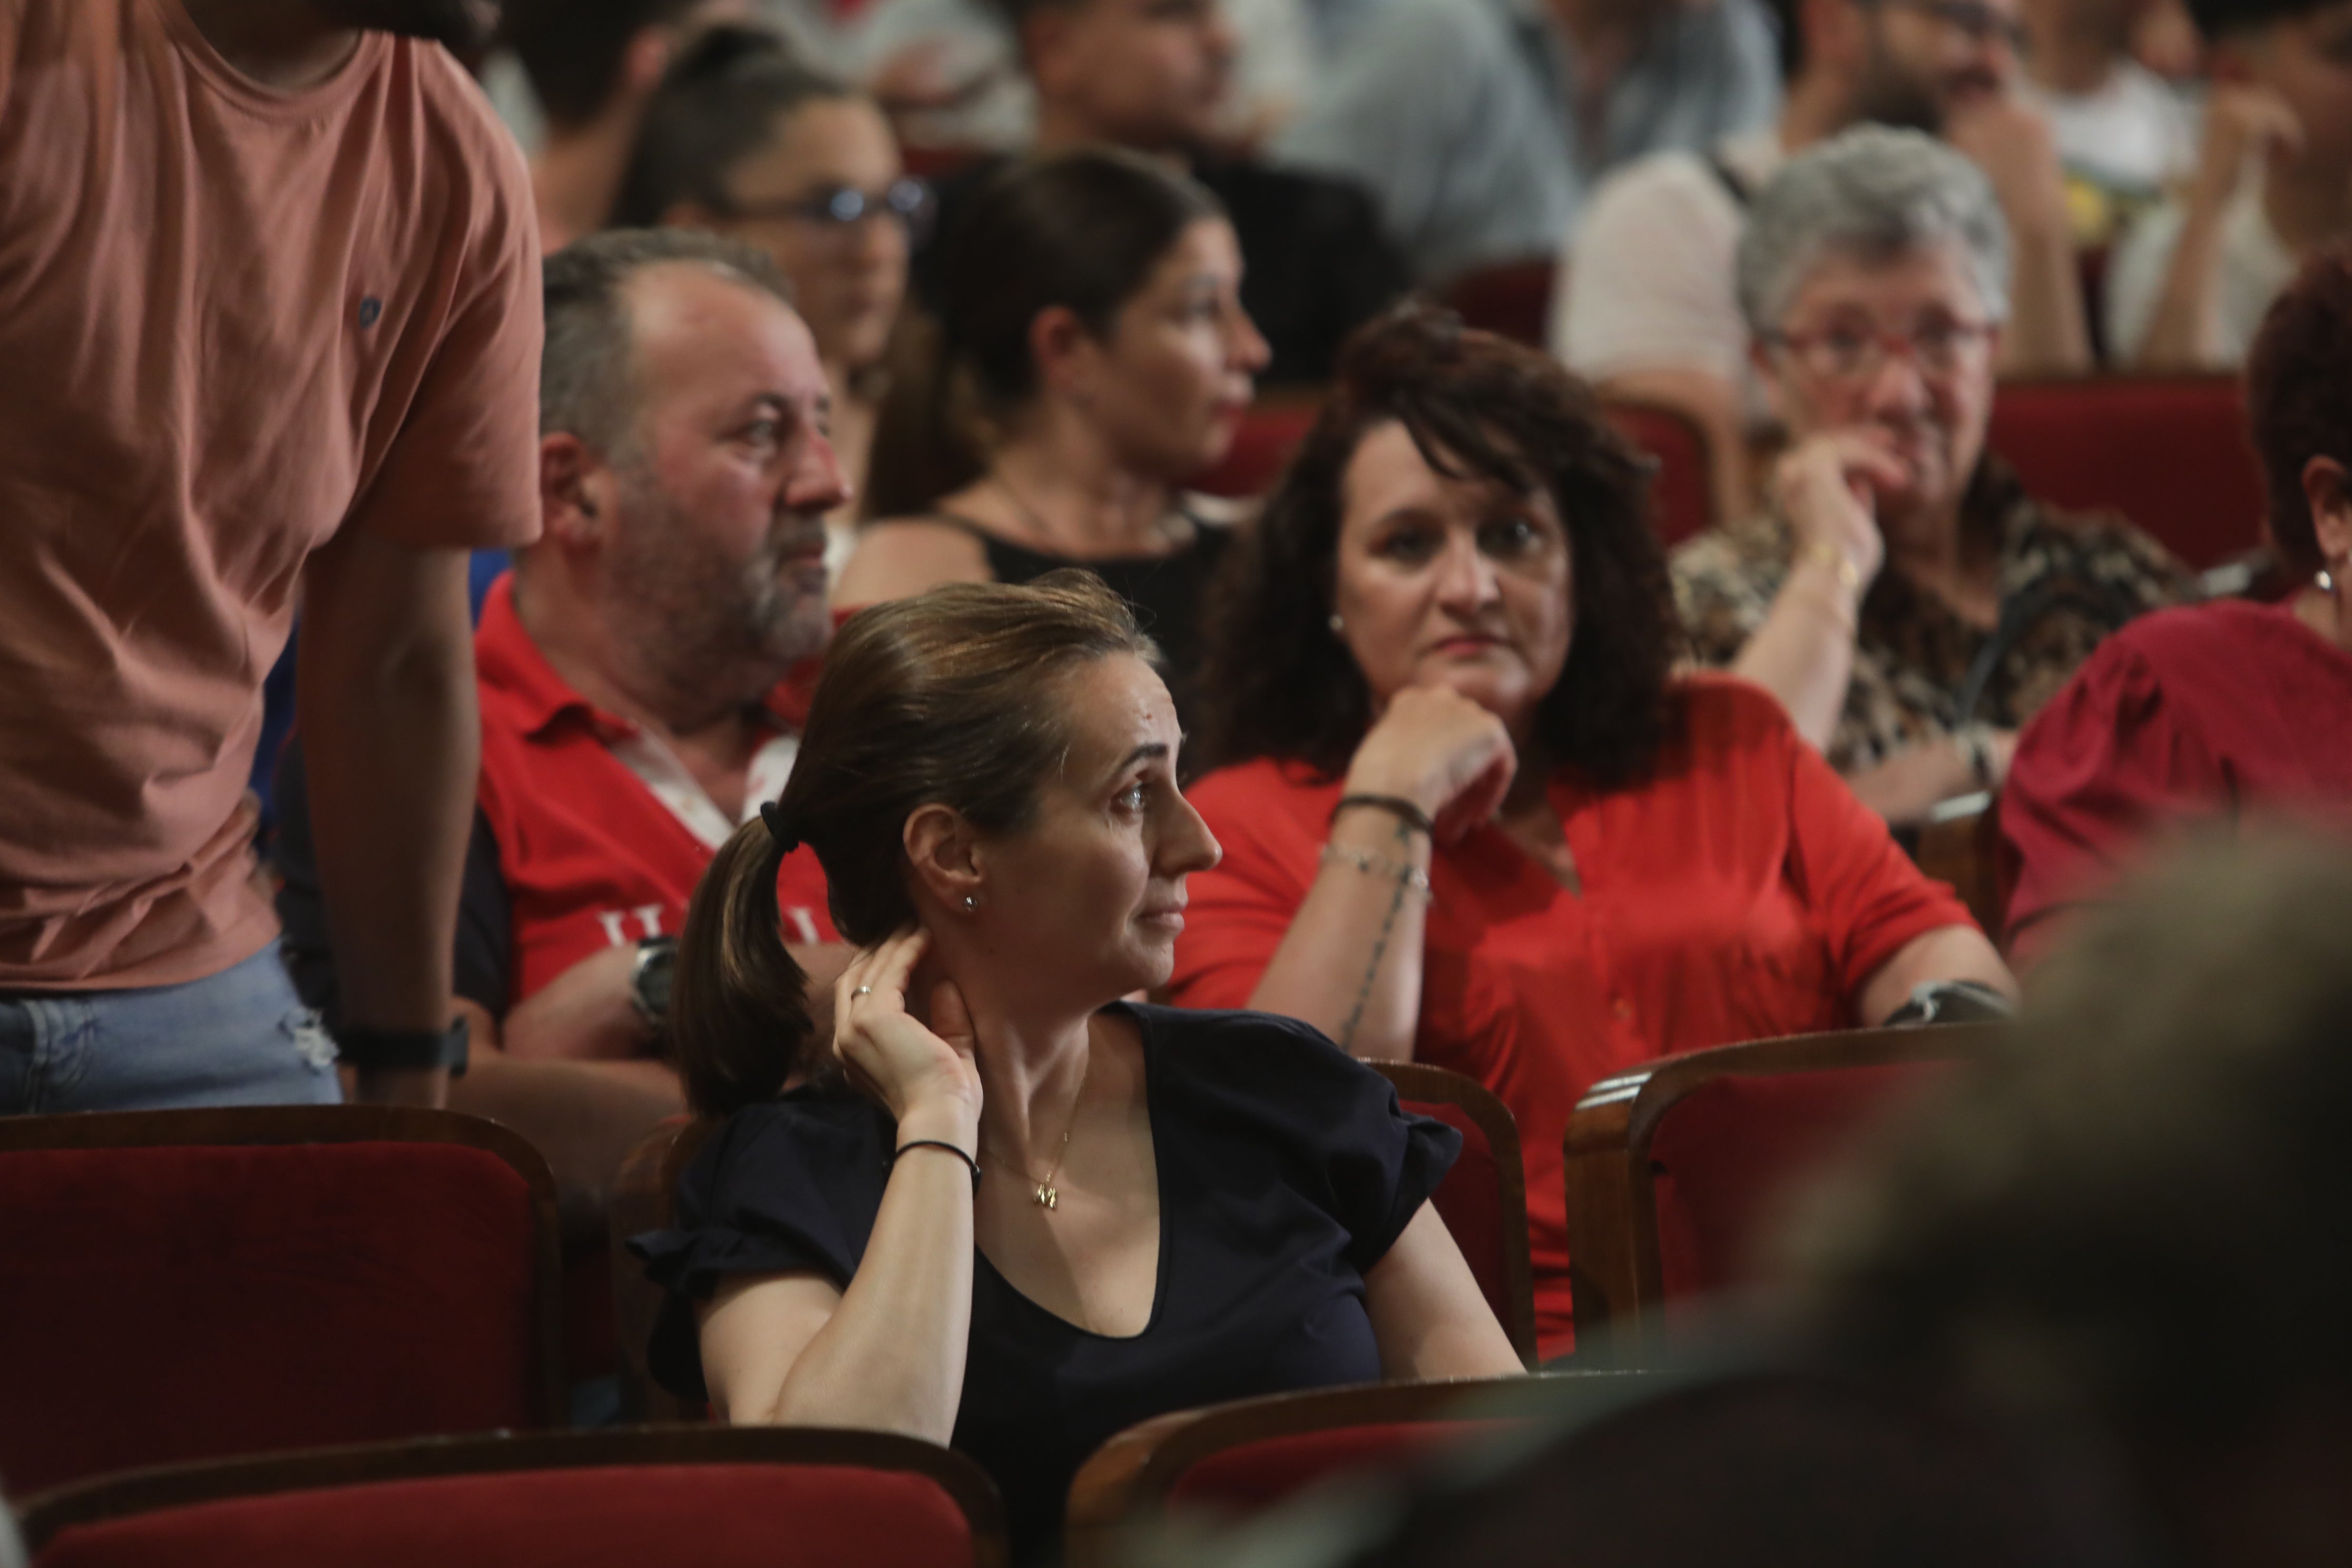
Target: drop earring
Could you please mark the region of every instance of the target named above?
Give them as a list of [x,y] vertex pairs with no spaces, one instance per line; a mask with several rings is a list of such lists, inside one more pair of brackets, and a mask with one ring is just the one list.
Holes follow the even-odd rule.
[[1335,611],[1329,616],[1327,623],[1330,631],[1335,637],[1343,635],[1345,628],[1344,621],[1340,614]]

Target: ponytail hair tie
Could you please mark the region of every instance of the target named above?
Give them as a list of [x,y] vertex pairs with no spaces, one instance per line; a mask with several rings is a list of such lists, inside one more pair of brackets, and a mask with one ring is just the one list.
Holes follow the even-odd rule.
[[763,802],[760,808],[760,816],[781,854],[789,854],[800,846],[801,840],[788,826],[779,802]]

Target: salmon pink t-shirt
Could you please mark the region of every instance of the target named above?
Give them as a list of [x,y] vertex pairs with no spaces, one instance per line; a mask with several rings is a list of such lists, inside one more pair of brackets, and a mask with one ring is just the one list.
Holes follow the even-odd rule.
[[[1970,920],[1948,889],[1923,876],[1762,690],[1727,677],[1695,676],[1682,687],[1685,727],[1644,784],[1599,793],[1556,777],[1549,791],[1582,885],[1572,892],[1496,827],[1481,827],[1433,857],[1416,1057],[1480,1080],[1511,1109],[1522,1138],[1539,1343],[1546,1357],[1572,1349],[1562,1143],[1570,1113],[1594,1080],[1668,1053],[1854,1025],[1851,1001],[1874,972],[1914,937]],[[1171,998],[1196,1008],[1244,1007],[1318,874],[1330,813],[1343,787],[1295,763],[1258,761],[1216,772],[1188,793],[1225,851],[1218,868],[1191,877],[1187,925],[1179,942]]]
[[260,950],[277,929],[250,858],[255,807],[245,789],[261,722],[261,682],[287,640],[305,558],[345,527],[418,548],[522,544],[536,534],[536,384],[541,332],[535,227],[523,162],[472,83],[440,47],[373,32],[323,85],[281,93],[241,77],[211,48],[176,0],[0,0],[0,991],[150,986],[207,976]]

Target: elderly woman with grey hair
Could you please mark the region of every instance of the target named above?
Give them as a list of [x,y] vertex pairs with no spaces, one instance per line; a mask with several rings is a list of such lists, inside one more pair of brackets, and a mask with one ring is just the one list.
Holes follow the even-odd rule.
[[2139,611],[2188,595],[2189,576],[2158,544],[2118,519],[2066,517],[2026,496],[2013,473],[1985,449],[1997,347],[2008,310],[2009,238],[1987,177],[1950,147],[1918,132],[1863,126],[1793,158],[1757,196],[1738,253],[1737,283],[1756,365],[1790,444],[1773,468],[1763,512],[1689,542],[1672,561],[1676,599],[1698,657],[1767,687],[1866,803],[1897,826],[1920,822],[1942,799],[2000,784],[2019,725],[2055,690],[2105,633]]

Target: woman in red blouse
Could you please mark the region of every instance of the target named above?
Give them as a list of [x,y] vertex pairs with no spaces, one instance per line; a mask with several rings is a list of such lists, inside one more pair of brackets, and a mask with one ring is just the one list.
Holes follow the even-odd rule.
[[2272,305],[2248,358],[2248,400],[2252,439],[2265,472],[2271,539],[2279,557],[2309,584],[2276,605],[2232,600],[2150,614],[2109,639],[2022,733],[2003,796],[2000,825],[2018,861],[2009,921],[2013,952],[2027,963],[2048,952],[2071,907],[2096,895],[2154,835],[2186,823],[2262,812],[2352,828],[2352,247],[2320,254]]
[[1261,1008],[1307,1020],[1362,1058],[1426,1060],[1480,1079],[1512,1107],[1523,1135],[1541,1346],[1548,1356],[1571,1346],[1560,1142],[1570,1110],[1595,1079],[1672,1051],[1883,1020],[1922,982],[1971,979],[2011,992],[2001,961],[1947,889],[1922,878],[1765,692],[1726,677],[1672,675],[1678,636],[1660,546],[1645,518],[1643,463],[1605,426],[1587,391],[1549,359],[1430,310],[1410,308],[1360,331],[1344,355],[1335,392],[1237,561],[1212,624],[1205,742],[1213,772],[1191,795],[1225,849],[1222,866],[1196,875],[1171,991],[1182,1005]]

